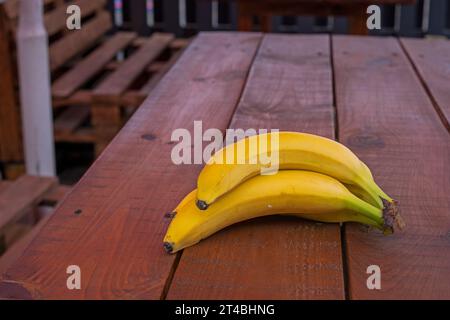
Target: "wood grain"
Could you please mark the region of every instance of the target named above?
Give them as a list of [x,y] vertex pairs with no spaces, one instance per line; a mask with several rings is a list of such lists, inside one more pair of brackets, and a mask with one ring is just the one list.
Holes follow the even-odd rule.
[[[450,282],[448,278],[450,271],[450,178],[450,142],[449,135],[435,111],[431,102],[397,40],[393,38],[372,38],[336,36],[332,38],[335,71],[337,108],[339,123],[339,139],[348,146],[369,165],[377,181],[386,192],[399,201],[402,215],[406,222],[406,230],[390,236],[384,236],[375,231],[365,232],[358,226],[348,225],[345,231],[349,280],[349,294],[352,299],[450,299]],[[368,290],[366,268],[374,264],[381,267],[381,290]]]
[[[166,254],[162,246],[162,240],[168,224],[163,215],[173,208],[179,199],[193,188],[200,168],[193,165],[176,166],[172,163],[170,155],[172,150],[171,135],[174,129],[185,128],[192,132],[194,120],[202,120],[204,126],[225,129],[237,103],[260,38],[258,34],[211,33],[199,35],[114,140],[59,207],[54,215],[18,261],[9,269],[0,285],[0,297],[56,298],[60,299],[83,298],[109,298],[160,299],[175,260],[175,256]],[[82,289],[71,291],[66,288],[66,267],[73,264],[79,265],[82,271]]]
[[[268,217],[234,225],[185,250],[182,255],[168,294],[168,299],[345,299],[339,225],[321,225],[290,217]],[[250,73],[244,92],[230,126],[234,128],[276,129],[308,132],[334,138],[333,108],[333,94],[330,58],[329,37],[324,35],[312,36],[265,35]]]
[[400,41],[406,50],[421,78],[424,81],[427,88],[431,94],[439,110],[443,117],[447,127],[450,130],[450,47],[450,42],[446,39],[436,39],[424,41],[421,39],[410,39],[404,38]]

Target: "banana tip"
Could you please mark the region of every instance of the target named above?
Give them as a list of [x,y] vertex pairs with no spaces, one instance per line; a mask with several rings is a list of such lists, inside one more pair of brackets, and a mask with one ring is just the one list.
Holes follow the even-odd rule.
[[173,251],[173,244],[169,242],[164,242],[163,246],[166,252],[168,253],[172,253]]
[[173,212],[169,212],[164,215],[165,218],[172,219],[176,216],[177,212],[175,211],[171,211]]
[[197,207],[201,210],[206,210],[208,208],[208,204],[205,201],[201,200],[197,200],[196,203]]

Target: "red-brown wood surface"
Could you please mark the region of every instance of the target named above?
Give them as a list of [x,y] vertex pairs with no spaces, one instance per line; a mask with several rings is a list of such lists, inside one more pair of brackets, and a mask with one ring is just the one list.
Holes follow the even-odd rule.
[[[193,120],[202,120],[205,126],[225,129],[228,124],[241,93],[250,66],[260,40],[260,34],[240,34],[214,33],[200,35],[190,46],[120,133],[69,195],[24,254],[9,270],[0,286],[0,297],[31,298],[139,298],[159,299],[162,295],[176,256],[166,254],[162,247],[162,240],[168,223],[163,214],[171,209],[182,196],[193,188],[200,168],[196,166],[175,166],[171,160],[171,134],[175,128],[184,128],[193,131]],[[66,286],[66,268],[70,265],[79,265],[82,271],[82,290],[68,290]]]
[[[57,211],[24,253],[8,270],[0,286],[0,298],[166,298],[232,298],[343,299],[346,293],[350,299],[407,298],[450,298],[450,196],[450,135],[436,110],[444,112],[448,106],[446,60],[440,56],[447,46],[416,39],[410,45],[393,38],[333,36],[331,50],[328,36],[266,35],[253,34],[211,33],[200,35],[189,47],[129,122],[76,187],[67,195]],[[192,133],[194,120],[203,120],[203,128],[259,128],[305,131],[336,138],[348,146],[368,164],[381,187],[399,201],[402,214],[407,224],[405,231],[385,236],[353,224],[346,224],[342,241],[338,226],[311,223],[290,217],[267,217],[231,226],[177,255],[167,255],[162,248],[162,240],[169,221],[163,218],[194,185],[201,166],[174,166],[170,160],[172,130],[185,127]],[[82,269],[82,288],[79,292],[66,290],[66,267],[74,264]],[[366,269],[371,265],[381,266],[381,290],[368,290]],[[337,127],[334,128],[333,97],[337,108]],[[332,65],[334,69],[334,91],[332,80]]]
[[450,116],[450,41],[445,39],[436,39],[425,41],[421,39],[411,39],[403,38],[401,41],[418,72],[432,96],[440,113],[441,113],[449,130]]
[[[376,232],[364,232],[359,226],[347,225],[345,235],[349,283],[349,295],[351,299],[402,298],[450,298],[450,242],[449,238],[450,222],[450,137],[397,40],[393,38],[371,38],[336,36],[333,40],[337,112],[339,121],[339,139],[357,153],[369,166],[380,185],[386,192],[399,201],[402,215],[407,225],[405,231],[389,236],[384,236]],[[381,269],[381,290],[368,290],[366,283],[368,275],[366,271],[369,265],[378,265]]]
[[[345,299],[339,225],[321,225],[289,217],[267,217],[231,226],[204,240],[195,246],[185,249],[182,255],[168,294],[168,299]],[[230,126],[235,129],[275,129],[310,132],[334,138],[332,76],[330,58],[329,37],[324,35],[314,36],[266,35],[263,41],[251,70],[244,92]]]

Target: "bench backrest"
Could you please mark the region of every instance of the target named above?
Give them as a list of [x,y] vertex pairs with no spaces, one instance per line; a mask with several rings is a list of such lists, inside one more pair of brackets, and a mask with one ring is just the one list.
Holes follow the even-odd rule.
[[[76,0],[72,1],[58,0],[44,0],[44,22],[49,38],[49,44],[50,66],[52,71],[57,70],[71,59],[84,52],[97,43],[102,36],[111,29],[113,25],[111,15],[105,8],[107,0]],[[7,21],[13,37],[17,28],[20,9],[20,0],[7,0],[4,5]],[[67,13],[67,7],[73,4],[79,6],[81,10],[81,16],[83,21],[81,30],[69,30],[66,26],[66,21],[69,16]]]

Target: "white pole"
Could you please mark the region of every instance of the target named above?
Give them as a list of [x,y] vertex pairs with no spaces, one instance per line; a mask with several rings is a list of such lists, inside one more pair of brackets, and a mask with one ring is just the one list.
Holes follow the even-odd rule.
[[26,166],[27,174],[43,176],[55,176],[53,128],[50,83],[48,44],[47,34],[43,22],[43,5],[42,0],[21,0],[19,24],[17,35],[18,56],[22,121],[22,128],[24,140]]

